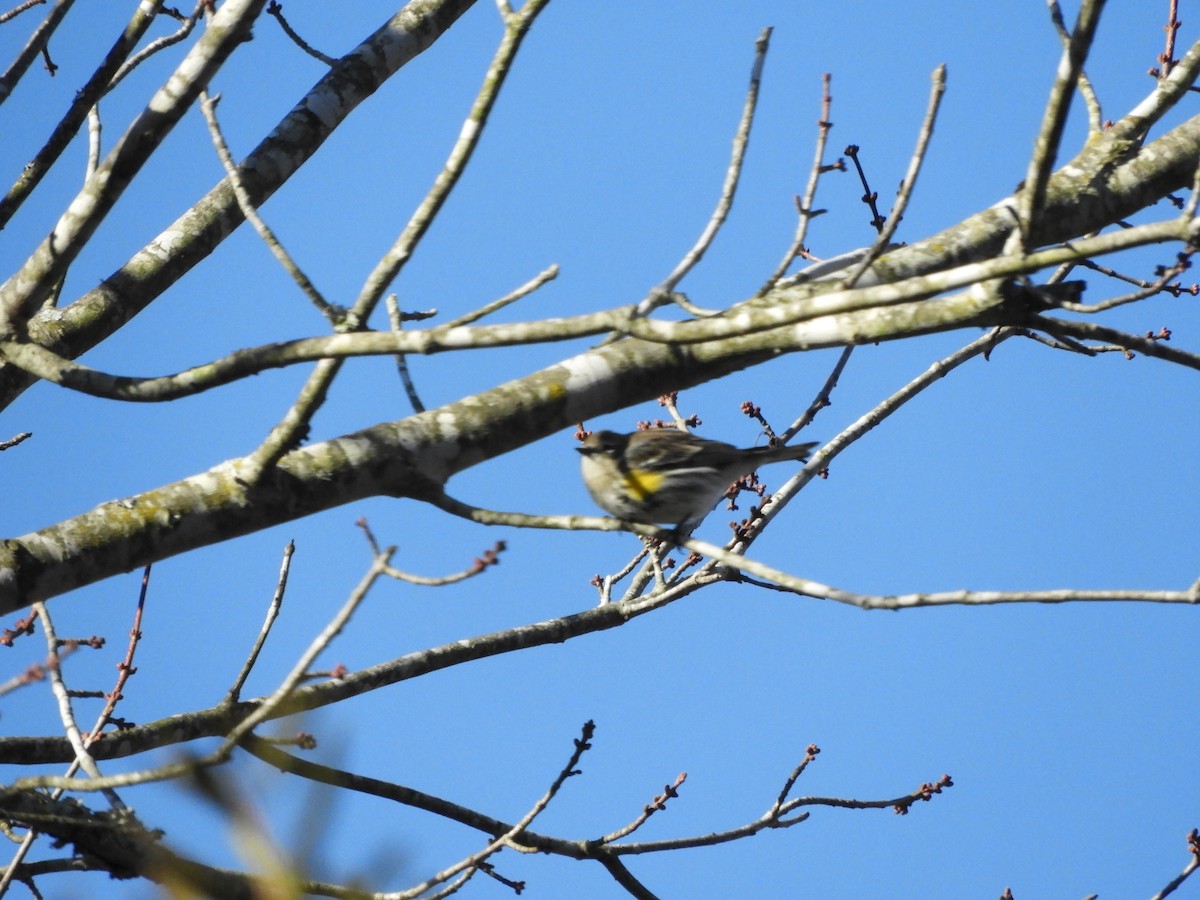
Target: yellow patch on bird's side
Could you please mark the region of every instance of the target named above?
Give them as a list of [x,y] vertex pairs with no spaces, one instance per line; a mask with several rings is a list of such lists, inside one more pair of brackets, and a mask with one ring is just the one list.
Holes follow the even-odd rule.
[[657,492],[663,481],[664,477],[662,473],[649,470],[632,470],[624,473],[625,485],[629,492],[637,497],[639,501],[645,501]]

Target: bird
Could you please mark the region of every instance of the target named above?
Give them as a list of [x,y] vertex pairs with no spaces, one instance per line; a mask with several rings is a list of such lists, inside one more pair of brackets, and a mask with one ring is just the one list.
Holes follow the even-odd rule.
[[657,429],[624,434],[603,430],[588,434],[577,449],[581,456],[581,476],[595,504],[621,520],[649,525],[660,524],[681,527],[697,524],[719,501],[733,481],[769,463],[807,460],[816,443],[747,448],[700,437],[678,429]]

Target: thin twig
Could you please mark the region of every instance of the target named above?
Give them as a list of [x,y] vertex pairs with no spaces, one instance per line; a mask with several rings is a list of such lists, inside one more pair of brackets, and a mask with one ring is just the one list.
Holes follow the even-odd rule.
[[717,205],[708,222],[695,243],[666,278],[651,290],[638,307],[638,315],[645,315],[664,303],[673,300],[672,295],[679,283],[703,257],[727,218],[735,196],[754,118],[764,65],[772,29],[767,26],[755,41],[755,55],[741,119],[734,137],[731,157]]
[[363,331],[279,342],[241,350],[221,358],[170,375],[139,378],[97,371],[66,358],[37,343],[0,340],[0,358],[37,377],[82,393],[131,402],[162,402],[206,391],[268,369],[327,359],[338,360],[358,356],[431,353],[562,341],[603,334],[628,322],[632,306],[566,318],[504,324],[452,328],[445,326],[402,332]]
[[852,271],[845,281],[846,287],[853,287],[866,272],[875,260],[888,249],[910,199],[927,152],[940,106],[946,87],[946,67],[943,63],[936,68],[931,78],[932,84],[926,112],[919,132],[916,146],[890,212],[865,258]]
[[[407,354],[397,353],[394,357],[401,382],[414,412],[419,413],[425,411],[425,407],[418,393],[409,368]],[[388,294],[385,303],[392,331],[397,333],[402,330],[405,318],[399,307],[397,298],[395,294]]]
[[242,213],[283,268],[323,316],[336,328],[343,325],[345,312],[327,301],[283,246],[275,234],[261,217],[242,181],[239,169],[224,139],[216,113],[216,108],[221,96],[211,97],[206,89],[200,92],[200,106],[206,121],[214,147],[227,176]]
[[640,828],[655,813],[666,809],[667,801],[678,797],[678,790],[686,780],[687,776],[686,772],[680,774],[671,785],[664,785],[663,792],[655,796],[649,803],[645,804],[641,813],[628,824],[598,839],[595,843],[604,844],[610,844],[622,839]]
[[805,412],[788,427],[783,436],[784,442],[789,442],[791,438],[801,431],[811,423],[819,412],[830,405],[830,398],[854,350],[854,345],[848,345],[841,350],[835,364],[825,382]]
[[816,796],[795,798],[784,804],[780,816],[772,816],[770,812],[749,823],[726,831],[688,837],[638,843],[617,845],[609,850],[625,855],[656,853],[692,848],[713,846],[747,838],[766,829],[788,828],[808,819],[807,813],[786,818],[780,817],[801,808],[814,806],[847,809],[888,809],[905,814],[916,802],[928,801],[954,784],[948,776],[943,776],[938,781],[924,783],[915,791],[889,799],[867,801],[835,797]]
[[635,900],[659,900],[658,896],[648,889],[637,880],[619,858],[609,853],[601,853],[598,859],[600,863],[609,873],[620,887]]
[[1158,57],[1159,67],[1157,75],[1160,80],[1167,78],[1176,62],[1174,55],[1177,36],[1181,23],[1178,17],[1178,0],[1169,0],[1168,9],[1168,20],[1164,30],[1166,35],[1164,51]]
[[765,580],[781,590],[816,599],[826,599],[865,610],[896,610],[953,605],[973,606],[1024,603],[1054,604],[1080,602],[1129,602],[1179,604],[1200,604],[1200,593],[1193,586],[1187,590],[1110,590],[1062,589],[1019,591],[971,591],[921,592],[902,595],[874,595],[848,591],[792,575],[756,562],[711,544],[691,538],[683,543],[688,549],[710,558],[720,564]]
[[859,157],[861,149],[858,145],[852,144],[846,147],[843,152],[850,158],[863,189],[863,193],[860,198],[861,202],[868,206],[872,216],[869,224],[875,229],[877,234],[883,231],[884,217],[880,214],[877,206],[878,194],[870,189],[869,182],[864,168]]
[[396,895],[397,900],[407,900],[418,897],[433,887],[446,881],[462,872],[477,868],[482,862],[505,846],[511,845],[555,797],[567,779],[579,774],[577,767],[582,756],[590,747],[595,728],[594,722],[590,720],[583,725],[581,737],[574,740],[574,749],[568,761],[542,797],[538,799],[526,814],[506,832],[498,836],[482,849],[430,878],[426,881]]
[[[45,635],[48,647],[48,664],[46,668],[50,685],[58,704],[59,714],[63,724],[65,733],[76,754],[76,761],[90,777],[97,778],[101,775],[94,760],[88,752],[74,715],[69,694],[62,677],[62,667],[59,655],[59,643],[52,621],[44,604],[40,602],[34,604],[34,609],[37,614]],[[107,797],[113,808],[124,808],[117,795],[109,793]]]
[[474,559],[468,567],[458,572],[443,576],[432,577],[415,575],[389,566],[385,567],[384,574],[396,580],[419,586],[438,587],[458,583],[479,575],[489,568],[499,564],[499,558],[506,548],[505,541],[497,541],[493,546]]
[[[556,264],[550,266],[532,279],[508,294],[477,309],[456,318],[442,327],[447,329],[466,326],[505,307],[530,294],[559,275],[559,268]],[[399,374],[409,400],[415,412],[422,412],[425,408],[418,394],[409,369],[407,358],[404,354],[396,354],[396,361]],[[436,310],[422,313],[401,314],[395,294],[389,294],[386,301],[390,324],[394,332],[400,332],[406,319],[421,320],[436,315]]]
[[605,576],[595,575],[590,583],[598,588],[600,595],[600,604],[603,605],[611,602],[611,594],[612,586],[627,577],[646,557],[650,550],[649,546],[643,543],[638,551],[620,570]]
[[810,221],[825,211],[812,209],[821,175],[834,168],[844,169],[844,165],[825,166],[823,161],[828,138],[833,125],[831,118],[832,97],[830,92],[831,76],[829,72],[822,75],[822,92],[821,107],[813,160],[803,197],[797,198],[798,218],[797,228],[791,244],[777,266],[755,296],[762,296],[774,288],[798,256],[802,253]]
[[266,12],[277,20],[285,34],[304,52],[331,67],[337,64],[337,60],[313,48],[298,35],[283,16],[281,3],[271,0],[268,5]]
[[494,313],[529,295],[548,282],[556,278],[560,272],[558,264],[552,264],[534,277],[504,296],[481,307],[458,317],[447,323],[446,328],[466,326]]
[[1087,314],[1092,314],[1145,299],[1160,293],[1169,293],[1176,297],[1183,293],[1200,294],[1200,287],[1193,285],[1191,289],[1183,288],[1180,284],[1170,285],[1171,280],[1190,268],[1192,255],[1196,253],[1196,248],[1189,245],[1177,255],[1176,263],[1169,267],[1162,267],[1158,276],[1154,281],[1147,281],[1123,275],[1108,267],[1102,266],[1089,260],[1079,260],[1078,265],[1138,286],[1140,290],[1121,295],[1093,304],[1087,304],[1065,301],[1059,302],[1059,308],[1068,311]]
[[777,819],[782,815],[782,811],[790,793],[795,784],[808,766],[816,757],[820,753],[820,749],[814,744],[810,744],[803,759],[789,775],[767,814],[769,817]]
[[175,32],[152,41],[128,59],[118,70],[109,83],[106,93],[112,91],[122,80],[147,59],[167,48],[184,40],[193,30],[204,10],[210,9],[209,0],[198,0],[191,14],[182,19],[180,26]]
[[313,662],[341,632],[364,600],[377,579],[384,574],[395,548],[385,548],[382,553],[376,556],[368,570],[343,605],[302,654],[275,691],[226,735],[221,745],[204,763],[210,764],[226,759],[243,736],[250,733],[256,726],[270,717],[276,708],[288,698],[309,672]]
[[34,6],[44,4],[48,0],[24,0],[12,9],[6,12],[0,14],[0,24],[7,22],[18,15],[30,9]]
[[[107,696],[106,704],[90,732],[82,737],[83,755],[77,753],[66,773],[66,778],[73,778],[85,759],[92,760],[92,777],[99,777],[99,771],[86,749],[98,741],[117,704],[122,698],[125,684],[136,670],[133,664],[134,656],[141,637],[141,624],[149,582],[151,568],[148,564],[143,573],[135,615],[124,660],[118,665],[119,674],[116,685]],[[36,829],[32,828],[26,834],[13,858],[0,876],[0,897],[4,896],[14,876],[39,833]],[[110,790],[104,790],[105,794],[111,805],[118,809],[125,809],[124,803]],[[57,649],[57,639],[54,643],[57,660],[46,668],[60,669],[61,655]],[[50,800],[58,800],[65,792],[65,787],[59,786],[50,795]],[[45,611],[44,604],[34,604],[40,617]],[[48,615],[43,617],[44,626],[50,623]],[[52,626],[47,633],[48,640],[53,636]],[[69,712],[70,707],[68,698],[66,706]]]
[[[140,625],[149,581],[150,567],[147,566],[143,575],[135,617],[125,658],[120,666],[118,680],[92,730],[86,735],[80,733],[72,708],[68,691],[62,679],[59,643],[48,611],[43,603],[34,603],[34,610],[42,624],[48,646],[49,661],[46,667],[52,690],[56,697],[64,727],[75,754],[65,777],[71,780],[80,767],[92,778],[101,778],[101,772],[87,748],[99,739],[114,708],[121,698],[123,686],[134,671],[133,657],[141,636]],[[0,878],[0,897],[6,893],[13,877],[38,835],[38,831],[32,827],[26,834],[14,856]],[[116,810],[126,810],[125,805],[111,788],[101,788],[111,807]],[[65,791],[61,785],[52,792],[50,800],[58,800]]]
[[295,549],[294,541],[289,541],[284,550],[280,570],[273,595],[269,604],[265,619],[257,637],[239,674],[227,693],[224,703],[233,704],[239,701],[241,690],[253,667],[280,611],[286,589],[291,560]]
[[1081,340],[1105,341],[1127,350],[1134,350],[1149,356],[1166,360],[1200,371],[1200,356],[1165,345],[1162,341],[1136,335],[1088,322],[1080,322],[1045,316],[1035,316],[1030,319],[1029,325],[1056,336],[1066,335]]
[[[1102,110],[1098,98],[1086,73],[1081,66],[1077,80],[1077,86],[1087,108],[1090,133],[1097,134],[1103,130]],[[1066,27],[1060,6],[1057,0],[1047,0],[1052,22],[1065,50],[1070,48],[1071,36]]]
[[1172,893],[1200,867],[1200,830],[1192,828],[1187,837],[1188,848],[1192,856],[1187,866],[1160,891],[1151,900],[1161,900]]
[[1068,337],[1061,336],[1053,337],[1023,328],[1018,328],[1016,333],[1020,336],[1056,350],[1079,353],[1088,356],[1098,356],[1097,350]]
[[[710,846],[746,838],[767,829],[786,828],[805,820],[808,813],[782,818],[802,808],[815,806],[846,809],[889,809],[904,811],[921,801],[927,801],[953,784],[947,776],[924,785],[915,791],[888,799],[868,800],[821,796],[799,797],[772,806],[761,816],[737,828],[688,837],[636,844],[603,844],[597,841],[569,840],[524,829],[515,835],[521,850],[548,853],[576,860],[590,859],[599,861],[612,871],[607,862],[625,855],[659,852],[686,846],[693,847]],[[361,792],[426,811],[493,836],[513,833],[514,825],[443,799],[405,787],[311,762],[283,752],[262,739],[251,736],[246,741],[246,750],[273,767],[319,783]],[[805,762],[789,777],[784,797],[805,766]],[[808,749],[810,756],[820,751],[811,745]],[[634,896],[654,896],[647,893]]]
[[104,727],[109,723],[118,703],[122,699],[125,685],[136,671],[134,664],[135,653],[142,637],[141,627],[152,569],[151,565],[146,565],[143,571],[137,603],[135,607],[134,620],[130,630],[125,657],[118,665],[118,677],[113,689],[107,696],[105,705],[92,728],[85,737],[85,746],[90,746],[102,738]]
[[88,153],[85,171],[88,179],[94,175],[100,164],[102,153],[102,140],[103,126],[98,105],[93,105],[89,110],[87,115],[88,129]]

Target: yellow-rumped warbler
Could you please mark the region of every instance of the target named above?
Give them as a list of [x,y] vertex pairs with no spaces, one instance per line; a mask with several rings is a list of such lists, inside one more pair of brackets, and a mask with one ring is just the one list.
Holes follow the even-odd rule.
[[581,472],[585,485],[596,504],[621,520],[650,524],[686,525],[702,519],[719,501],[733,481],[768,463],[807,459],[815,443],[741,449],[722,442],[706,439],[676,429],[658,429],[624,434],[601,430],[588,435],[577,449],[582,455]]

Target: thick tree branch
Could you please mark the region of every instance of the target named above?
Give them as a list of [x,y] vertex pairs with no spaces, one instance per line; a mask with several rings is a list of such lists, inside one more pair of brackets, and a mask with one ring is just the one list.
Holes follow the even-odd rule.
[[1033,310],[1013,306],[1003,294],[973,289],[969,292],[844,315],[831,315],[768,331],[690,345],[651,343],[628,339],[591,350],[541,371],[431,411],[293,451],[255,480],[244,477],[245,460],[229,460],[202,474],[124,500],[112,502],[59,525],[0,544],[0,613],[144,564],[370,496],[387,495],[426,499],[438,496],[451,475],[585,419],[661,395],[664,387],[686,388],[771,359],[784,352],[901,337],[972,325],[997,325],[1023,321]]

